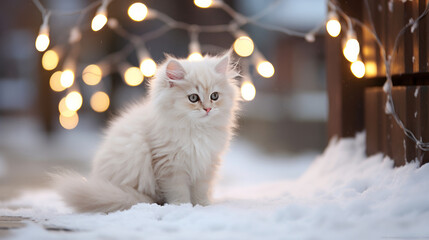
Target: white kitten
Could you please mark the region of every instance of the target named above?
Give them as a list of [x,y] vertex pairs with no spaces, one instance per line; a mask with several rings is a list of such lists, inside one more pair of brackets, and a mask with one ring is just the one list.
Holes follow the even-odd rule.
[[209,204],[212,181],[221,156],[227,147],[235,124],[235,115],[238,108],[238,89],[234,79],[238,74],[230,63],[230,52],[221,57],[206,57],[201,61],[191,62],[186,60],[169,57],[159,68],[157,75],[150,83],[150,94],[144,102],[130,108],[111,123],[101,147],[96,154],[91,175],[87,180],[78,174],[71,172],[64,172],[53,176],[60,194],[69,205],[82,212],[108,212],[126,209],[137,203],[179,204],[186,203],[205,205]]

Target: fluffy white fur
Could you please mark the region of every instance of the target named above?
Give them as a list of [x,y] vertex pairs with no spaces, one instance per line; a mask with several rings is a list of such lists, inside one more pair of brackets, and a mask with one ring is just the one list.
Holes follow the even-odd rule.
[[[228,146],[235,123],[235,117],[238,106],[238,89],[234,79],[238,74],[230,62],[230,52],[220,57],[207,56],[201,61],[194,62],[170,57],[160,66],[155,78],[151,80],[149,96],[141,103],[133,106],[111,122],[104,140],[95,157],[91,174],[87,179],[73,172],[67,171],[53,175],[58,190],[66,202],[79,212],[109,212],[127,209],[139,202],[166,204],[174,204],[189,203],[203,205],[209,205],[212,181],[221,156]],[[187,97],[192,94],[198,94],[200,101],[193,103]],[[214,102],[209,96],[214,92],[219,92],[219,98]]]

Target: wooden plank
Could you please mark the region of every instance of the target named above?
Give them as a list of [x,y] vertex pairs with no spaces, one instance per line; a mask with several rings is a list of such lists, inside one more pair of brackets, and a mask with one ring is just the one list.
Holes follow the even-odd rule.
[[379,153],[381,151],[381,147],[380,142],[381,144],[380,135],[379,131],[381,130],[379,126],[381,113],[380,115],[378,106],[379,106],[379,88],[367,88],[365,91],[365,119],[366,141],[366,153],[368,156]]

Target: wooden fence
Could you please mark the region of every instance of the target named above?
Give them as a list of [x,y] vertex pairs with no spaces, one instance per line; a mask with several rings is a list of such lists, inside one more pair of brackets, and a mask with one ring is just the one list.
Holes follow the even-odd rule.
[[[416,158],[424,163],[429,162],[429,153],[425,153],[417,149],[415,143],[405,136],[403,132],[392,118],[384,113],[386,97],[381,88],[385,80],[385,64],[377,44],[371,33],[355,25],[356,30],[361,47],[361,56],[367,67],[366,76],[362,79],[357,79],[350,73],[349,64],[342,55],[341,48],[341,40],[337,38],[327,38],[327,73],[328,91],[330,103],[329,118],[329,131],[330,137],[336,135],[342,137],[352,136],[359,131],[366,130],[367,136],[367,155],[381,152],[393,158],[397,166],[401,165]],[[418,138],[425,142],[429,142],[429,100],[428,96],[429,74],[428,52],[429,16],[425,16],[412,31],[410,27],[405,30],[403,35],[398,39],[398,44],[392,64],[393,84],[393,99],[396,111],[406,127],[410,129]],[[399,1],[395,0],[369,0],[355,1],[339,0],[338,4],[347,14],[358,19],[370,28],[374,28],[388,55],[392,53],[397,36],[403,27],[410,22],[414,21],[425,10],[428,0]]]

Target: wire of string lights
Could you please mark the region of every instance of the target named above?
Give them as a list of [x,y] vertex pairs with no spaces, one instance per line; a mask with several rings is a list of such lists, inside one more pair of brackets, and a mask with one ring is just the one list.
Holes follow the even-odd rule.
[[[49,20],[51,16],[78,15],[78,20],[76,24],[70,31],[69,44],[75,44],[82,40],[81,31],[85,26],[83,22],[84,16],[97,7],[96,13],[91,22],[92,31],[98,31],[107,25],[112,31],[130,42],[120,50],[109,54],[101,59],[98,63],[87,66],[82,72],[82,80],[88,85],[98,85],[103,77],[113,70],[108,66],[117,65],[116,69],[121,73],[126,83],[131,86],[137,86],[143,81],[144,77],[152,77],[156,70],[156,65],[145,46],[145,42],[160,37],[173,29],[181,29],[188,32],[190,39],[188,60],[197,61],[202,58],[201,47],[199,35],[203,33],[215,33],[226,32],[231,34],[236,39],[232,45],[234,50],[239,56],[247,59],[243,62],[251,62],[261,76],[268,79],[275,74],[275,68],[260,52],[249,35],[241,28],[247,24],[252,24],[265,29],[282,33],[292,36],[303,38],[309,42],[313,42],[316,34],[325,26],[329,35],[336,38],[342,30],[341,18],[345,21],[346,32],[342,47],[344,56],[350,63],[350,70],[356,78],[364,78],[366,70],[360,54],[360,47],[354,27],[356,25],[369,32],[374,38],[379,46],[381,55],[385,65],[386,73],[386,81],[383,88],[387,97],[385,112],[393,117],[406,136],[413,140],[418,148],[424,151],[429,151],[429,143],[425,143],[418,139],[402,122],[395,110],[392,94],[392,86],[391,65],[394,59],[399,40],[408,29],[415,30],[418,26],[418,22],[429,13],[429,2],[423,13],[414,20],[405,25],[396,37],[392,52],[387,53],[375,30],[373,21],[370,17],[371,26],[365,25],[358,19],[349,16],[332,0],[326,1],[330,10],[325,20],[308,32],[298,32],[290,29],[261,22],[260,19],[272,12],[282,0],[274,0],[258,13],[252,16],[246,16],[236,11],[221,0],[194,0],[194,4],[201,8],[220,8],[231,16],[232,20],[228,24],[214,25],[204,25],[190,24],[178,21],[155,9],[147,8],[147,6],[140,2],[133,3],[128,9],[128,14],[131,19],[138,22],[151,19],[156,19],[164,23],[160,28],[138,35],[129,32],[122,27],[117,19],[108,17],[108,6],[113,0],[100,0],[93,2],[83,9],[75,11],[61,11],[48,9],[43,6],[39,0],[32,0],[42,15],[42,23],[36,42],[37,51],[44,52],[42,59],[42,65],[47,70],[52,70],[56,68],[62,53],[61,48],[55,47],[47,50],[50,44],[49,33]],[[74,80],[76,76],[76,56],[65,56],[65,60],[61,71],[54,72],[50,80],[51,89],[58,92],[66,91],[66,96],[59,102],[60,122],[64,128],[73,129],[78,123],[77,112],[82,104],[82,97]],[[91,105],[94,111],[101,112],[108,108],[109,98],[106,93],[99,91],[91,97]],[[256,90],[249,76],[242,81],[241,92],[244,100],[251,101],[255,96]],[[140,66],[136,67],[126,63],[125,58],[135,50],[140,60]],[[365,6],[369,12],[368,0],[365,0]]]

